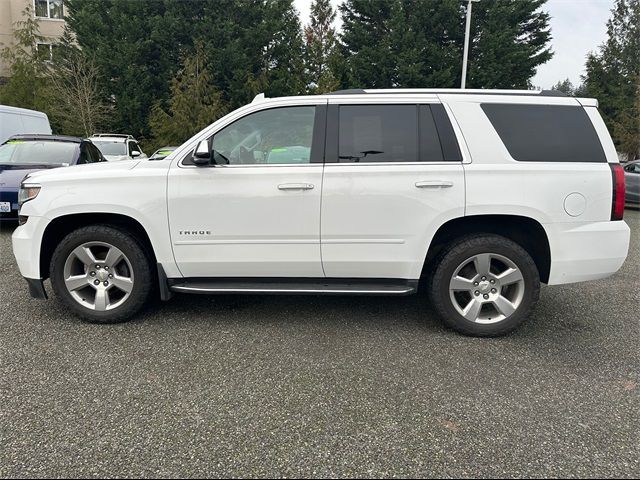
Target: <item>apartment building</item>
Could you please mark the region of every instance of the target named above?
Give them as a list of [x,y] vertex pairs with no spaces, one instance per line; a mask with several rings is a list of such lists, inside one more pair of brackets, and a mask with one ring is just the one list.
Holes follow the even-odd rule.
[[[45,60],[51,60],[56,41],[63,33],[65,24],[64,17],[64,0],[0,0],[0,47],[10,46],[14,44],[15,40],[13,32],[15,23],[22,19],[25,10],[29,5],[39,24],[40,33],[45,39],[37,45],[39,55]],[[8,77],[8,67],[0,57],[0,79]]]

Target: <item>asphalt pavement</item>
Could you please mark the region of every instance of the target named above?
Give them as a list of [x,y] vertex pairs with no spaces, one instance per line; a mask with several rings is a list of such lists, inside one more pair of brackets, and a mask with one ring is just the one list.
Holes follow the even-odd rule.
[[500,339],[466,338],[444,328],[423,296],[398,298],[368,297],[203,296],[178,295],[168,303],[157,303],[131,323],[108,326],[85,325],[55,301],[31,300],[9,248],[11,229],[4,226],[0,234],[0,477],[218,477],[241,476],[280,477],[479,477],[640,477],[640,211],[626,210],[626,220],[633,230],[630,256],[620,272],[609,279],[573,285],[542,288],[540,303],[527,323],[514,334]]

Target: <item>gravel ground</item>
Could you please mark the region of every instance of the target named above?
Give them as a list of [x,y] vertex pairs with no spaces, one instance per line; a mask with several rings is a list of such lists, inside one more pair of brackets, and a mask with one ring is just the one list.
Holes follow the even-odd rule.
[[467,339],[443,328],[422,296],[399,298],[363,297],[176,296],[170,303],[155,305],[132,323],[112,326],[88,325],[69,315],[57,302],[32,300],[12,258],[9,228],[0,231],[0,477],[88,477],[121,476],[170,477],[284,476],[293,477],[353,476],[508,477],[640,477],[640,211],[627,210],[626,218],[633,232],[630,256],[622,270],[609,280],[542,289],[541,300],[529,321],[513,335],[499,339]]

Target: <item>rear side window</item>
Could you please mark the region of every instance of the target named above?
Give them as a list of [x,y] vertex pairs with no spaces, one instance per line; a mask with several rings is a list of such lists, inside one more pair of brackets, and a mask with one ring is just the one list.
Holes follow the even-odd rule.
[[[329,119],[328,126],[329,144],[337,134],[337,152],[338,162],[345,163],[396,162],[428,162],[461,161],[462,157],[449,119],[443,106],[439,104],[427,105],[404,104],[406,105],[344,105],[332,107],[336,117]],[[327,162],[335,161],[335,157],[328,152]],[[333,126],[334,122],[338,123],[339,129]]]
[[494,127],[511,156],[518,161],[543,162],[606,162],[605,154],[595,130],[582,106],[550,105],[499,104],[482,104],[481,107]]
[[416,105],[360,105],[358,106],[341,106],[339,117],[339,162],[418,162],[418,134],[417,111]]

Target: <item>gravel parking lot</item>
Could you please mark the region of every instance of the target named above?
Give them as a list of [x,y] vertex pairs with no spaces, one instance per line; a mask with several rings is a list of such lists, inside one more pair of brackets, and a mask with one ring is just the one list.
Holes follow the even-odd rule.
[[0,477],[205,476],[425,476],[448,477],[485,476],[640,477],[640,211],[626,210],[626,220],[633,230],[630,255],[623,269],[609,280],[543,289],[541,300],[529,321],[517,333],[502,339],[467,339],[443,328],[422,296],[399,298],[361,297],[178,296],[166,304],[157,304],[131,323],[112,326],[86,325],[70,315],[56,302],[31,300],[14,262],[10,246],[11,229],[3,226],[0,236]]

